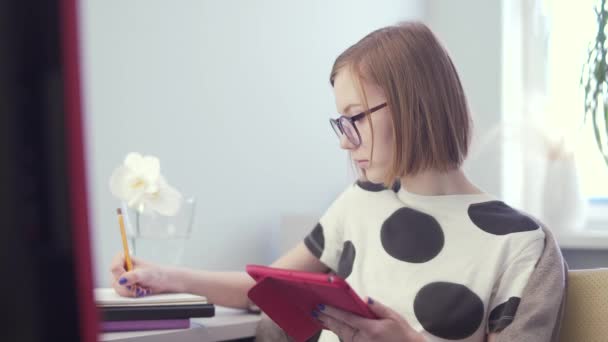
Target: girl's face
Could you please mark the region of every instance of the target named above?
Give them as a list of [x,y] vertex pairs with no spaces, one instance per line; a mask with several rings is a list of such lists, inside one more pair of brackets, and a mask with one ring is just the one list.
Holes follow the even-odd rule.
[[[391,167],[394,144],[392,121],[388,107],[384,107],[370,114],[374,133],[374,145],[372,157],[372,129],[365,115],[354,123],[360,137],[360,142],[358,146],[349,140],[345,134],[340,135],[340,147],[350,152],[351,157],[358,167],[362,169],[368,180],[375,183],[382,183]],[[348,68],[342,68],[335,77],[333,88],[338,112],[345,117],[350,118],[364,111],[363,101],[357,89],[356,80]],[[361,84],[366,94],[369,108],[373,108],[386,102],[386,98],[380,88],[361,79]]]

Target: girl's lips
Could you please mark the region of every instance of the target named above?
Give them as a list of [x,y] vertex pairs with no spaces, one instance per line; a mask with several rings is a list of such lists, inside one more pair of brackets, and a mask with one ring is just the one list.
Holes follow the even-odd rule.
[[369,165],[369,161],[367,160],[356,160],[356,162],[358,166],[364,168],[362,167],[367,167]]

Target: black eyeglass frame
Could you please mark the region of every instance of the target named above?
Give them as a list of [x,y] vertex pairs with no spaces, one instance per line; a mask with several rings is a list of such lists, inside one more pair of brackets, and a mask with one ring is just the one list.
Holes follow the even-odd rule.
[[339,138],[343,135],[345,135],[342,122],[344,120],[348,121],[355,130],[358,139],[358,143],[354,142],[346,135],[349,140],[353,145],[358,146],[361,144],[361,137],[356,125],[355,122],[363,118],[367,115],[371,114],[387,106],[387,102],[385,102],[365,111],[357,114],[353,116],[349,117],[343,115],[335,119],[331,118],[329,119],[331,127]]

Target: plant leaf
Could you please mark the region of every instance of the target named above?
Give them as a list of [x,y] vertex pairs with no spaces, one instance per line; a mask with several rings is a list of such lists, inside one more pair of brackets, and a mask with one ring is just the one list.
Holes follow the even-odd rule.
[[593,120],[592,118],[594,132],[596,143],[599,150],[602,154],[603,155],[605,155],[604,150],[602,144],[601,137],[597,121],[597,106],[593,112]]

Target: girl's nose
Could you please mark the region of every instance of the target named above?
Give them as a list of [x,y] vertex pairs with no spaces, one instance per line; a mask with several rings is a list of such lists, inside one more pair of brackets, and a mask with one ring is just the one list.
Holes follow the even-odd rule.
[[340,146],[342,149],[349,150],[354,150],[356,147],[347,137],[344,133],[340,137]]

